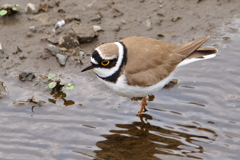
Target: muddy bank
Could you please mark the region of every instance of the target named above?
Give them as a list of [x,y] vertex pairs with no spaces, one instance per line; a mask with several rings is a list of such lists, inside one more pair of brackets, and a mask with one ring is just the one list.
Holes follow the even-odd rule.
[[[20,5],[20,13],[10,17],[1,17],[0,22],[0,42],[4,49],[4,53],[1,53],[1,68],[2,72],[12,75],[18,75],[20,71],[33,72],[38,75],[45,74],[49,72],[68,72],[70,69],[73,74],[80,74],[79,70],[90,60],[87,55],[91,53],[94,48],[100,44],[108,42],[117,41],[122,38],[135,35],[140,36],[144,36],[159,39],[173,43],[182,43],[208,35],[214,38],[224,35],[221,32],[221,27],[226,25],[229,18],[238,17],[240,11],[238,10],[240,3],[228,0],[210,1],[201,1],[197,0],[191,1],[161,1],[127,1],[125,2],[116,0],[98,1],[39,1],[31,1],[37,10],[32,13],[26,13],[25,11],[28,1],[6,1],[2,0],[0,4],[10,3],[14,4],[16,3]],[[56,52],[64,56],[66,63],[62,62],[63,68],[59,63],[58,56],[53,53],[48,51],[49,46],[53,48],[52,44],[57,47]],[[54,31],[56,23],[65,19],[65,24]],[[81,41],[80,37],[93,37],[89,41]],[[101,31],[93,31],[93,26],[97,26],[101,27]],[[65,37],[69,45],[60,44]]]

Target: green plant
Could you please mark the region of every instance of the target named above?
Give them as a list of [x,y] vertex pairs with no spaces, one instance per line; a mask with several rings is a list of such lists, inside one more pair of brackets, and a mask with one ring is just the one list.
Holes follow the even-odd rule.
[[19,5],[17,4],[11,5],[13,4],[4,4],[0,9],[0,16],[12,15],[18,12],[19,12]]
[[48,79],[49,81],[48,88],[52,89],[57,87],[58,88],[62,88],[62,87],[66,89],[71,90],[75,88],[74,84],[70,83],[68,83],[62,79],[60,78],[56,78],[58,77],[54,74],[48,74]]

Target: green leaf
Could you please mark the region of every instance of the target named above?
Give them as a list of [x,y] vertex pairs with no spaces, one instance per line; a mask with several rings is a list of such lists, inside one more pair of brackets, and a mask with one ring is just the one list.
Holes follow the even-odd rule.
[[14,11],[18,11],[18,10],[16,7],[12,7],[13,12]]
[[48,86],[51,90],[53,88],[58,84],[56,82],[52,82],[48,84]]
[[7,11],[5,10],[1,10],[0,13],[1,16],[3,16],[7,14]]
[[73,84],[69,83],[63,88],[70,90],[74,89],[75,87]]
[[52,79],[57,75],[54,74],[48,74],[48,79]]

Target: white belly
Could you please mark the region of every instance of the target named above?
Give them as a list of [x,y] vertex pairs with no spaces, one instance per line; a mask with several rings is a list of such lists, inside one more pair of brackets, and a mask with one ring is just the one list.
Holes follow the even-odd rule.
[[167,83],[168,84],[171,79],[171,75],[164,79],[158,83],[154,85],[146,87],[135,86],[131,86],[127,85],[126,78],[124,74],[118,78],[118,79],[116,83],[112,83],[107,81],[105,81],[100,78],[98,79],[101,81],[109,88],[114,92],[119,95],[121,96],[128,97],[143,97],[152,94],[157,91],[164,87]]

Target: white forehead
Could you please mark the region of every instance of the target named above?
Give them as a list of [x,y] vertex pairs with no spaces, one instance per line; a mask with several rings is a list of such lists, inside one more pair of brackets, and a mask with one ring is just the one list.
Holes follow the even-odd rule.
[[98,64],[99,64],[95,59],[91,57],[91,61],[92,63],[97,65]]

